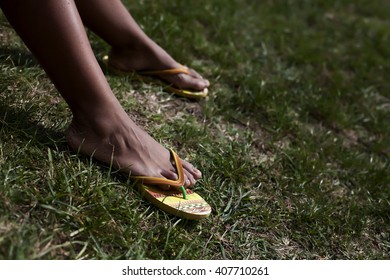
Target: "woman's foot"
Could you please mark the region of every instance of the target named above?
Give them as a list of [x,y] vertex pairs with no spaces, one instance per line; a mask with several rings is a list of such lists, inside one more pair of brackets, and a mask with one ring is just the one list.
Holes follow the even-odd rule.
[[[122,71],[151,71],[181,68],[183,66],[175,61],[167,52],[151,40],[148,40],[148,42],[140,46],[134,46],[123,48],[113,47],[110,53],[109,60],[110,65]],[[189,90],[202,91],[208,88],[210,84],[208,80],[205,79],[195,71],[193,69],[189,69],[189,75],[181,73],[179,74],[160,74],[156,76],[162,80],[172,85],[176,88]]]
[[[78,120],[74,119],[71,124],[66,133],[68,142],[72,149],[85,155],[90,156],[119,170],[126,175],[135,176],[140,176],[161,177],[173,180],[177,180],[178,176],[172,162],[170,152],[151,137],[146,132],[140,128],[128,117],[126,113],[122,114],[106,114],[103,119],[95,119],[91,122],[86,122],[85,119]],[[195,184],[196,180],[201,179],[201,172],[186,161],[182,160],[185,177],[185,186],[189,187]]]

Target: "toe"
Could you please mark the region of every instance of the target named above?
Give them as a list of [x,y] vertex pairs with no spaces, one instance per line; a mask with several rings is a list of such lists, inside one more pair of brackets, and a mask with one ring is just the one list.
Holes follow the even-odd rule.
[[184,169],[184,186],[187,188],[191,186],[191,182],[187,175],[187,173]]
[[203,78],[198,72],[193,69],[189,68],[186,68],[192,77],[200,79],[204,79]]
[[188,173],[192,175],[195,180],[201,179],[202,175],[201,171],[196,168],[190,163],[184,160],[182,160],[182,163],[183,167]]
[[188,179],[189,186],[188,187],[194,186],[196,182],[196,181],[191,173],[190,173],[186,170],[184,170],[185,173]]
[[210,85],[209,81],[205,79],[195,71],[191,69],[188,69],[188,73],[182,73],[174,75],[162,75],[161,78],[167,82],[172,84],[175,87],[181,89],[189,89],[194,90],[201,91],[205,89]]
[[174,172],[169,170],[165,170],[161,172],[161,175],[167,179],[173,180],[177,180],[178,179],[178,175]]
[[190,75],[182,74],[180,74],[176,76],[176,80],[177,80],[175,84],[178,87],[183,89],[187,89],[202,90],[208,87],[208,82],[202,78],[200,77],[194,77]]
[[208,86],[209,88],[210,82],[199,74],[199,73],[192,69],[189,69],[190,75],[195,78],[203,81],[206,89]]

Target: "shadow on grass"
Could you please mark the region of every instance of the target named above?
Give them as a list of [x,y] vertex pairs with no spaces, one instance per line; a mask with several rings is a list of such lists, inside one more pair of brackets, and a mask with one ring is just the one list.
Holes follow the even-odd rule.
[[1,100],[0,101],[0,128],[1,130],[5,129],[11,132],[12,131],[13,136],[18,138],[21,140],[25,140],[29,141],[34,140],[38,146],[47,146],[51,148],[56,147],[62,150],[68,150],[66,142],[65,142],[63,133],[53,129],[45,127],[38,122],[31,119],[31,112],[23,109],[17,108],[13,108]]
[[0,64],[7,65],[13,67],[17,67],[21,66],[26,67],[36,67],[41,66],[32,54],[26,51],[21,51],[21,49],[17,48],[0,47]]

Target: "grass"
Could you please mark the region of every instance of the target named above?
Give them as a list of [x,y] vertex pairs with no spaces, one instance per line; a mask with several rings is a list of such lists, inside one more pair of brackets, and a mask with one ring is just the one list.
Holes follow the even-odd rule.
[[[147,33],[178,60],[195,68],[212,82],[210,98],[198,103],[170,96],[157,86],[129,82],[126,78],[107,75],[109,83],[125,108],[135,120],[161,142],[176,149],[181,156],[188,159],[203,171],[204,177],[195,188],[214,208],[210,218],[200,222],[185,221],[163,213],[141,198],[129,181],[88,158],[78,156],[67,147],[63,133],[70,121],[69,110],[38,64],[11,29],[3,15],[0,19],[0,258],[5,259],[388,259],[390,252],[390,174],[389,170],[390,140],[390,88],[387,79],[390,74],[390,4],[384,0],[303,1],[204,0],[198,1],[124,1],[134,16]],[[110,47],[89,32],[92,45],[99,59]]]

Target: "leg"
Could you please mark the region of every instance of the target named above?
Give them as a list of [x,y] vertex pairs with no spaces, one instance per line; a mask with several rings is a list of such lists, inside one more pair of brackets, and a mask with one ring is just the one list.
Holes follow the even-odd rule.
[[[61,94],[69,105],[73,115],[72,123],[67,131],[68,142],[72,148],[106,163],[111,163],[122,171],[134,175],[141,175],[174,179],[178,178],[170,161],[170,156],[168,151],[132,122],[113,94],[94,56],[86,35],[83,25],[73,0],[45,0],[35,1],[13,0],[0,0],[0,6],[9,21],[42,65]],[[196,179],[200,178],[200,172],[187,162],[183,161],[186,177],[186,185],[194,184]]]
[[[159,70],[179,67],[179,65],[171,56],[148,37],[137,24],[127,10],[119,0],[75,0],[84,24],[108,42],[112,47],[110,58],[110,62],[119,69],[126,70]],[[209,82],[192,70],[190,76],[181,74],[173,75],[161,75],[161,78],[174,85],[179,88],[187,89],[202,90],[209,86]]]

